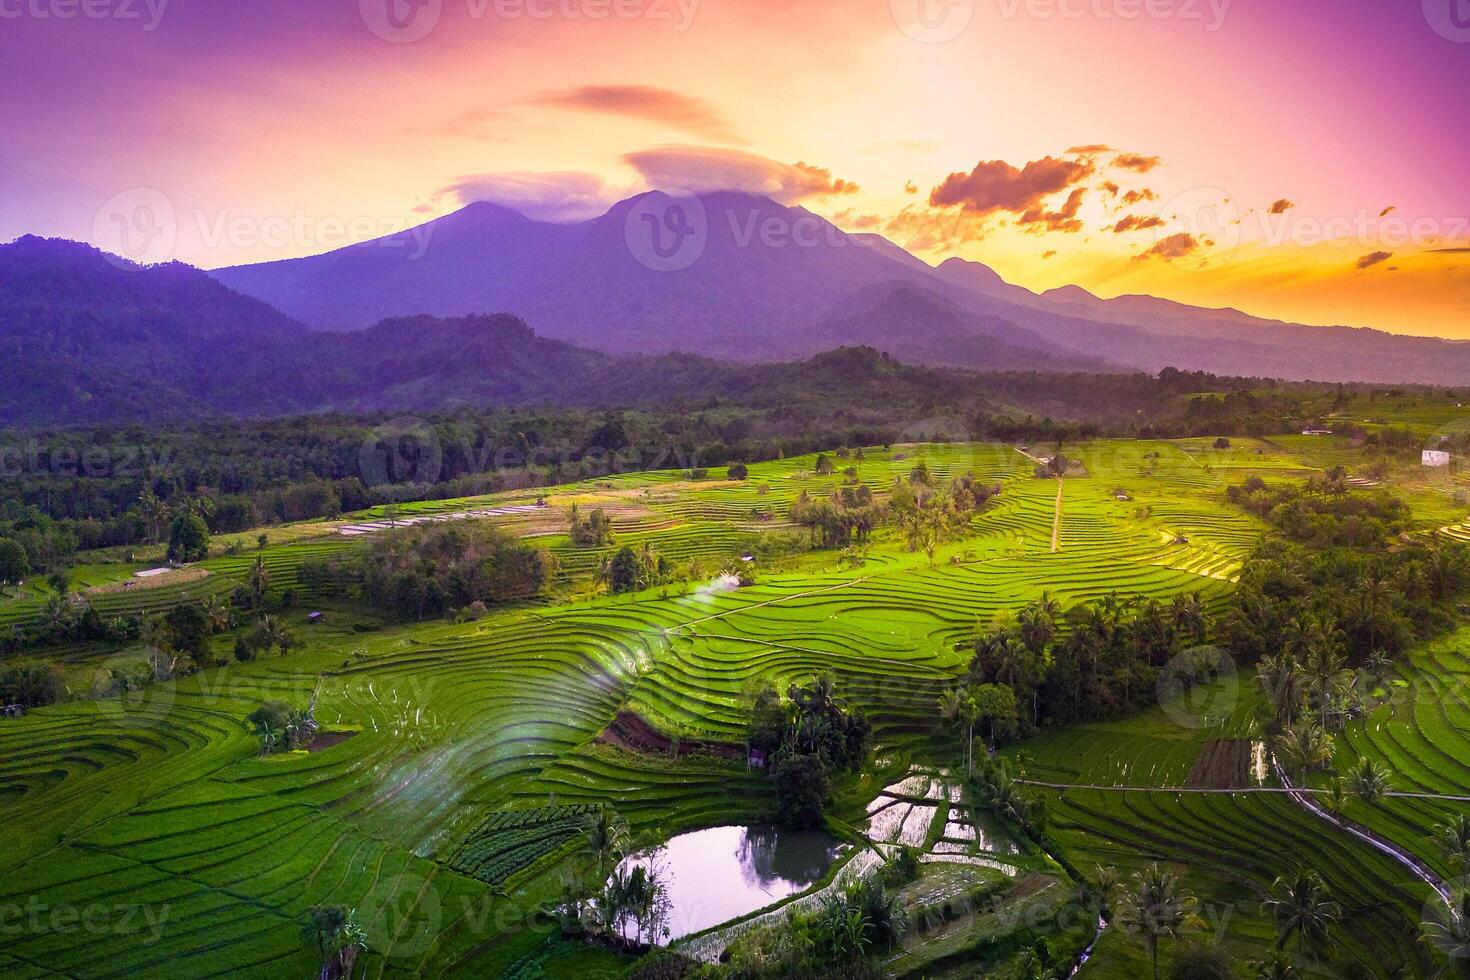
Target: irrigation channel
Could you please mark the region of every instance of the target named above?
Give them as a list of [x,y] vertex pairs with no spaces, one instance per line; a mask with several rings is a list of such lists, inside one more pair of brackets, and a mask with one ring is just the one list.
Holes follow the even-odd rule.
[[[1443,879],[1412,853],[1383,838],[1368,828],[1332,814],[1313,798],[1318,791],[1293,785],[1273,757],[1272,768],[1283,785],[1278,787],[1201,788],[1171,787],[1113,786],[1091,784],[1065,784],[1023,779],[1018,779],[1015,783],[1066,792],[1071,789],[1106,792],[1132,792],[1216,795],[1251,794],[1284,794],[1319,818],[1348,833],[1404,865],[1418,878],[1436,891],[1447,905],[1453,905],[1453,894]],[[1470,797],[1449,795],[1391,791],[1383,794],[1388,797],[1438,800],[1454,802],[1470,802]]]

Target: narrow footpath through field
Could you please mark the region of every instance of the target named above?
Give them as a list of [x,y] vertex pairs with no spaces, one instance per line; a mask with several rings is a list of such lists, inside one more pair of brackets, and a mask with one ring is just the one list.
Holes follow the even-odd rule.
[[1059,552],[1060,536],[1060,526],[1062,514],[1062,507],[1064,480],[1059,476],[1057,480],[1058,487],[1055,505],[1054,521],[1051,540],[1051,552]]

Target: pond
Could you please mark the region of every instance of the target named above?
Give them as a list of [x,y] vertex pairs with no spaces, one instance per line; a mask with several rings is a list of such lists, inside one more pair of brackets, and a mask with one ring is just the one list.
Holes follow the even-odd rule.
[[668,907],[667,932],[659,941],[668,942],[751,913],[809,888],[824,876],[844,847],[827,833],[819,830],[794,830],[768,825],[716,827],[678,835],[659,848],[628,856],[618,869],[628,875],[634,867],[652,868],[665,890]]

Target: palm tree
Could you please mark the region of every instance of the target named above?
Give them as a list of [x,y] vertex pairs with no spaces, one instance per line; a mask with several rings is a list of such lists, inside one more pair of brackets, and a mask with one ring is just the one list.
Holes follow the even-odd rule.
[[605,879],[614,860],[622,857],[628,844],[630,835],[627,823],[612,807],[603,806],[587,820],[586,835],[589,842],[597,856],[599,875],[599,879]]
[[259,634],[266,648],[277,648],[283,657],[296,642],[294,634],[288,625],[277,618],[269,615],[263,615],[258,625]]
[[1299,708],[1299,686],[1296,682],[1296,663],[1289,654],[1283,654],[1263,657],[1257,665],[1256,678],[1268,700],[1278,724],[1290,724]]
[[1097,865],[1092,881],[1084,880],[1079,887],[1079,897],[1083,905],[1095,907],[1099,916],[1106,919],[1111,919],[1113,915],[1113,904],[1121,883],[1120,876],[1115,868]]
[[165,503],[158,498],[150,487],[145,487],[138,499],[138,511],[144,522],[147,540],[149,544],[157,543],[163,523],[167,518],[169,509]]
[[203,608],[212,633],[220,633],[230,628],[233,624],[233,611],[217,596],[212,596],[204,603]]
[[270,573],[261,556],[257,556],[253,562],[249,576],[249,585],[254,605],[258,607],[263,604],[265,596],[270,584]]
[[1294,774],[1324,767],[1331,762],[1333,755],[1333,740],[1322,727],[1308,719],[1304,719],[1291,727],[1278,738],[1277,750],[1288,770]]
[[322,965],[319,974],[320,980],[332,980],[350,976],[358,952],[367,949],[365,933],[358,921],[356,909],[350,909],[339,906],[321,906],[311,909],[302,930],[302,940],[316,952]]
[[1254,980],[1301,980],[1301,972],[1282,951],[1276,949],[1269,960],[1255,961],[1250,964],[1255,971],[1253,975]]
[[1448,977],[1470,978],[1470,890],[1457,893],[1451,906],[1440,913],[1438,920],[1426,919],[1422,924],[1423,940],[1447,958],[1447,963],[1437,976]]
[[1341,695],[1351,688],[1352,672],[1345,668],[1342,657],[1333,646],[1324,643],[1310,647],[1301,668],[1307,688],[1324,719],[1329,719],[1331,707]]
[[1390,776],[1386,768],[1368,758],[1363,758],[1359,768],[1352,776],[1352,785],[1355,793],[1366,803],[1371,804],[1376,802],[1391,790]]
[[1347,792],[1345,783],[1341,776],[1333,776],[1326,786],[1325,799],[1329,810],[1335,815],[1340,816],[1347,800]]
[[1365,668],[1378,684],[1385,684],[1392,672],[1393,664],[1388,655],[1382,650],[1375,649],[1368,657],[1365,662]]
[[973,774],[974,770],[972,749],[973,743],[973,729],[978,719],[978,707],[968,687],[963,685],[949,690],[939,698],[938,707],[943,717],[952,724],[963,729],[966,733],[966,746],[967,772]]
[[1208,631],[1208,618],[1197,593],[1188,593],[1177,596],[1172,600],[1169,610],[1171,625],[1178,631],[1189,637],[1195,642],[1202,640]]
[[1176,939],[1199,922],[1195,910],[1197,900],[1182,889],[1175,875],[1154,865],[1133,875],[1134,887],[1123,896],[1120,921],[1127,932],[1142,935],[1151,957],[1154,980],[1158,980],[1158,946],[1162,939]]
[[1295,938],[1300,949],[1316,957],[1328,950],[1330,943],[1329,927],[1337,923],[1341,913],[1340,907],[1328,898],[1324,885],[1315,872],[1299,871],[1290,877],[1281,876],[1273,883],[1271,896],[1262,905],[1262,911],[1273,916],[1279,931],[1277,949],[1284,950],[1288,942]]
[[1460,813],[1449,824],[1435,826],[1435,834],[1441,850],[1449,863],[1460,870],[1470,869],[1470,815]]
[[1018,618],[1018,631],[1021,642],[1033,653],[1040,654],[1055,636],[1055,622],[1052,616],[1040,602],[1033,602],[1024,608]]

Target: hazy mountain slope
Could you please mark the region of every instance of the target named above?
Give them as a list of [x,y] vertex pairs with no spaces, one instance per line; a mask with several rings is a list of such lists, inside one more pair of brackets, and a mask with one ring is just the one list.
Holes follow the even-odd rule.
[[[362,328],[391,316],[511,312],[534,324],[539,334],[614,353],[686,352],[735,360],[781,360],[839,344],[868,344],[923,363],[986,367],[1013,362],[1011,348],[1043,350],[1073,366],[1155,370],[1167,365],[1216,372],[1334,380],[1470,382],[1470,346],[1349,328],[1319,328],[1256,318],[1234,309],[1208,310],[1143,295],[1102,299],[1074,285],[1038,294],[1009,283],[983,264],[952,258],[934,268],[877,234],[847,234],[816,214],[738,192],[706,194],[685,206],[702,212],[701,230],[677,270],[667,271],[651,259],[647,214],[662,215],[671,198],[654,191],[619,203],[595,220],[563,225],[534,221],[494,204],[475,204],[409,232],[318,256],[215,271],[218,280],[271,303],[313,327]],[[905,283],[919,291],[872,303],[867,294],[882,283]],[[949,304],[948,324],[940,325],[934,298]]]

